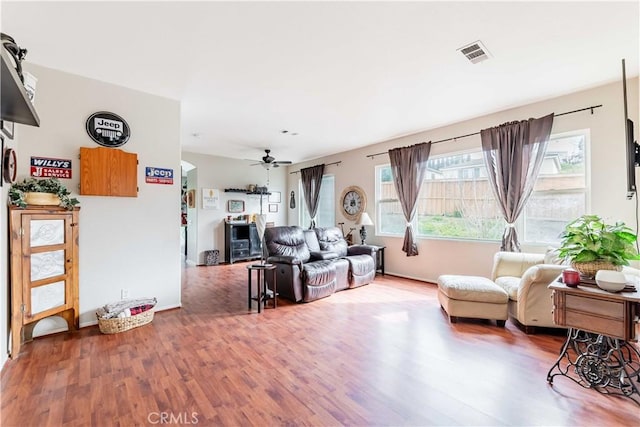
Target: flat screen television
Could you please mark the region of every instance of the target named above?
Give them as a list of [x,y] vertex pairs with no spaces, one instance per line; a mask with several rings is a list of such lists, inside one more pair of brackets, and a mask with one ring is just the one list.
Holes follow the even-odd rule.
[[627,199],[632,199],[636,191],[635,167],[640,166],[640,152],[639,147],[634,138],[634,124],[628,115],[627,99],[626,80],[625,60],[622,59],[623,94],[624,104],[625,132],[625,139],[627,167]]

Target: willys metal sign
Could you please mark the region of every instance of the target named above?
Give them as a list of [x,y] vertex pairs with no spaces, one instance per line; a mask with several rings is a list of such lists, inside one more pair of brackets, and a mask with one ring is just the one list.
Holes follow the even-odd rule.
[[47,178],[53,177],[57,178],[68,179],[72,179],[72,161],[67,159],[61,159],[38,157],[31,157],[30,168],[30,174],[32,177]]

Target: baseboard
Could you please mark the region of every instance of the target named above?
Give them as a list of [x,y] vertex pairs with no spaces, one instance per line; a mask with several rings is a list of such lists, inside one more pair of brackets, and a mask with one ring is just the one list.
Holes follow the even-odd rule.
[[430,284],[437,284],[437,280],[430,279],[426,279],[421,277],[416,277],[408,275],[401,274],[393,272],[385,271],[385,276],[392,276],[423,282]]
[[37,338],[49,335],[58,334],[56,333],[64,332],[68,331],[68,327],[64,326],[66,327],[61,327],[48,330],[47,330],[45,334],[39,335],[34,335],[33,338]]

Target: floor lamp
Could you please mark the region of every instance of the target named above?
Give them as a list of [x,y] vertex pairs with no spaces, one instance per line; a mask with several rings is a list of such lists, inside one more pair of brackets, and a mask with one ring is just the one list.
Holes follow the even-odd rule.
[[264,236],[266,225],[267,215],[262,213],[263,211],[263,206],[262,202],[263,194],[260,194],[260,214],[256,215],[255,224],[256,222],[256,228],[258,235],[260,239],[261,261],[261,265],[265,265],[264,254]]
[[265,265],[264,254],[264,236],[266,225],[267,215],[262,213],[257,215],[255,220],[257,233],[260,239],[261,261],[261,265]]

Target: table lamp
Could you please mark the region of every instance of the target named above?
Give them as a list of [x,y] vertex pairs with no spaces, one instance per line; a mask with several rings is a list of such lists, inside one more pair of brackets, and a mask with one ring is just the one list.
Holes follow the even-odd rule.
[[366,212],[363,212],[358,220],[355,225],[357,226],[361,226],[360,233],[359,231],[360,235],[362,244],[363,246],[367,237],[367,232],[365,228],[365,226],[370,226],[374,225],[374,224],[369,216]]
[[265,232],[267,215],[261,213],[256,215],[256,221],[255,219],[257,233],[260,239],[261,261],[261,265],[265,265],[264,258],[264,234]]

